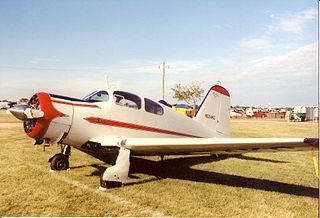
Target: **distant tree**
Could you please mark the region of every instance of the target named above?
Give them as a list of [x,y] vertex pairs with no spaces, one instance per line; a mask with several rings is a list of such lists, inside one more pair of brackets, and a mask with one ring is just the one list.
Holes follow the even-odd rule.
[[172,92],[173,90],[174,92],[173,98],[178,100],[179,101],[184,101],[195,108],[197,104],[201,99],[202,101],[204,91],[202,87],[201,88],[201,83],[197,81],[195,81],[190,84],[186,85],[176,84],[175,83],[174,88],[171,88]]

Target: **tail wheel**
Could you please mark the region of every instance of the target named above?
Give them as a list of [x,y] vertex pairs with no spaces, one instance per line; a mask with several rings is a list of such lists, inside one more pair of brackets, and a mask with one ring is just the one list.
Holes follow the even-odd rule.
[[55,171],[63,170],[67,170],[69,167],[69,163],[68,156],[62,154],[58,154],[56,155],[51,159],[51,163],[50,166],[52,170],[57,170]]

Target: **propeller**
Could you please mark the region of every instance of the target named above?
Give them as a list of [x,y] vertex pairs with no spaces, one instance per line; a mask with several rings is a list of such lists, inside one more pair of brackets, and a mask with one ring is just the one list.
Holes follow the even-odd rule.
[[28,119],[40,118],[44,116],[44,112],[40,110],[34,109],[32,109],[28,106],[30,105],[17,105],[7,110],[13,115],[13,116],[20,120],[25,121]]
[[27,105],[17,105],[7,110],[12,114],[12,115],[18,119],[23,121],[27,120],[27,115],[25,114],[25,110],[30,107]]

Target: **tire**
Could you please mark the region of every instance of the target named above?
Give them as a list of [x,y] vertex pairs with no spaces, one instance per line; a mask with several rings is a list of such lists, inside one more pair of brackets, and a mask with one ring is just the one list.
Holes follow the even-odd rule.
[[60,171],[61,170],[65,170],[69,169],[69,163],[68,156],[61,154],[57,154],[51,159],[50,163],[51,162],[50,166],[52,170]]
[[100,177],[100,186],[103,188],[111,189],[112,188],[118,188],[122,186],[122,183],[120,182],[108,181],[104,181],[103,178],[103,174],[105,173],[102,173]]
[[122,186],[122,183],[120,182],[106,181],[106,185],[108,189],[113,188],[118,188]]

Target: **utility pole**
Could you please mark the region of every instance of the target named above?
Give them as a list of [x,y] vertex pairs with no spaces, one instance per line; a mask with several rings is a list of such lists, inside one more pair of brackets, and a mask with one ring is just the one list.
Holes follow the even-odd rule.
[[[167,67],[165,61],[163,61],[162,66],[162,98],[164,101],[164,88],[165,74],[165,70],[170,68],[169,67],[168,65]],[[159,69],[161,69],[161,66],[159,66]]]
[[109,74],[108,74],[104,76],[106,77],[105,78],[107,89],[110,89],[109,76]]

